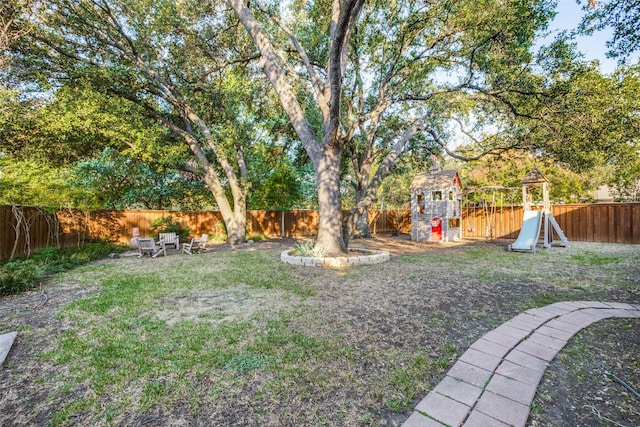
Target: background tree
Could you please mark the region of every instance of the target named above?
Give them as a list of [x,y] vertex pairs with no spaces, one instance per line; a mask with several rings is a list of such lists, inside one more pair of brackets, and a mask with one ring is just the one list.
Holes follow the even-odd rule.
[[[0,71],[8,67],[11,57],[5,53],[15,41],[26,34],[28,27],[20,25],[20,16],[32,2],[23,0],[4,0],[0,5]],[[2,89],[6,85],[2,82]]]
[[608,183],[610,187],[611,194],[614,196],[614,200],[620,202],[640,202],[640,158],[636,155],[635,158],[631,158],[625,163],[623,168],[619,168]]
[[71,182],[73,173],[67,168],[52,167],[35,159],[13,159],[6,154],[0,153],[0,205],[33,206],[54,210],[60,208],[85,207],[78,202],[88,199],[89,195],[84,189],[73,186]]
[[298,172],[288,156],[284,152],[284,147],[277,148],[264,145],[259,149],[254,150],[247,161],[250,165],[248,176],[250,188],[248,199],[248,209],[269,210],[288,210],[301,203],[302,196],[301,183],[297,176]]
[[609,93],[615,100],[613,104],[614,113],[607,117],[615,122],[608,125],[607,130],[611,130],[609,138],[618,143],[612,148],[615,154],[607,164],[612,172],[607,183],[611,188],[613,194],[617,201],[628,202],[636,202],[640,200],[640,99],[637,95],[640,91],[640,63],[634,67],[620,67],[612,78],[615,83]]
[[73,171],[73,184],[85,189],[91,195],[85,199],[84,203],[93,208],[109,208],[113,209],[138,208],[154,209],[183,208],[183,203],[194,200],[203,189],[200,181],[190,180],[188,176],[173,169],[161,169],[132,157],[120,154],[114,148],[105,148],[100,156],[80,162],[76,165]]
[[40,91],[4,92],[12,95],[4,108],[0,108],[0,149],[13,156],[20,158],[34,158],[53,166],[68,165],[99,155],[107,146],[121,152],[125,152],[149,159],[167,158],[166,162],[175,161],[178,157],[183,163],[188,150],[175,148],[175,139],[165,129],[143,115],[143,110],[112,96],[96,91],[87,81],[77,80],[59,87],[54,91]]
[[26,142],[37,130],[35,124],[39,107],[39,101],[31,99],[29,100],[20,99],[20,92],[6,88],[0,87],[0,150],[7,156],[13,156],[23,152]]
[[245,155],[252,143],[254,115],[261,110],[253,98],[261,86],[251,81],[251,69],[244,66],[242,59],[231,62],[231,51],[235,59],[243,57],[243,34],[236,32],[216,3],[159,1],[145,0],[133,3],[119,0],[85,0],[77,1],[56,0],[41,4],[24,24],[32,24],[29,40],[14,51],[33,70],[39,71],[31,77],[40,77],[40,81],[87,81],[97,90],[123,98],[131,108],[140,108],[180,138],[191,151],[194,162],[182,165],[201,177],[214,197],[223,217],[230,244],[245,240],[247,175]]
[[395,210],[406,209],[410,209],[411,192],[410,187],[415,175],[418,173],[411,168],[406,168],[399,173],[398,170],[384,180],[378,191],[377,204],[380,209],[391,209]]
[[[585,170],[607,162],[614,162],[621,156],[627,156],[629,152],[628,148],[637,147],[640,130],[640,122],[633,111],[638,111],[640,104],[630,95],[630,91],[639,89],[638,69],[620,68],[613,77],[603,76],[592,66],[568,71],[553,82],[553,86],[565,86],[562,90],[565,95],[557,99],[545,114],[542,120],[525,124],[514,121],[512,130],[518,138],[527,138],[531,143],[531,148],[542,151],[546,155],[575,170]],[[520,129],[514,129],[521,124]]]
[[[640,103],[634,94],[640,89],[640,71],[638,67],[621,66],[610,76],[602,76],[594,65],[587,65],[574,62],[555,73],[549,73],[548,84],[551,92],[556,91],[564,95],[549,98],[545,108],[535,120],[518,118],[508,124],[506,135],[522,142],[522,146],[534,153],[556,163],[558,167],[569,169],[579,174],[591,173],[590,186],[616,182],[616,177],[631,176],[630,172],[640,157]],[[595,170],[603,171],[598,182],[593,179]]]
[[[18,92],[5,90],[0,92],[4,97],[0,110],[0,149],[4,154],[3,165],[6,170],[5,187],[11,182],[21,192],[8,191],[3,199],[9,204],[32,204],[38,201],[48,208],[65,207],[76,207],[84,209],[144,207],[157,209],[171,208],[199,209],[212,206],[211,199],[207,200],[202,183],[191,174],[178,171],[175,165],[182,165],[189,159],[186,147],[176,144],[175,138],[166,129],[144,116],[136,106],[123,104],[122,100],[97,92],[81,81],[58,88],[51,98],[26,92],[20,97]],[[41,197],[49,194],[55,181],[60,189],[60,197]],[[40,174],[45,174],[50,178],[43,184]],[[59,182],[54,176],[64,177],[64,182]],[[25,169],[23,175],[19,176],[20,169]]]
[[[534,165],[547,176],[551,182],[550,198],[553,203],[579,203],[592,202],[595,190],[602,181],[604,177],[594,172],[580,174],[554,163],[551,159],[533,155],[522,151],[505,152],[500,156],[489,156],[475,161],[462,163],[458,165],[463,183],[467,191],[482,187],[503,187],[513,189],[507,193],[507,198],[503,203],[518,205],[522,203],[521,188],[521,181]],[[469,199],[473,200],[479,194],[471,194]]]

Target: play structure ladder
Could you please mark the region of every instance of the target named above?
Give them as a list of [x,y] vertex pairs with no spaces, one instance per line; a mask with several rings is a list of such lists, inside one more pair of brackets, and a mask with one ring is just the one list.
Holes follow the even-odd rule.
[[550,231],[548,227],[548,223],[551,223],[551,225],[560,239],[564,246],[568,248],[570,246],[569,242],[566,237],[552,213],[549,211],[545,213],[545,243],[551,242],[548,234]]

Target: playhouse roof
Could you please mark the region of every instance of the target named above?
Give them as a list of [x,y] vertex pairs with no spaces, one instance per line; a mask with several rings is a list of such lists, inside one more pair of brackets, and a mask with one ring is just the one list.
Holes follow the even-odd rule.
[[456,186],[462,189],[462,184],[457,171],[455,170],[442,170],[434,172],[429,172],[417,175],[413,180],[411,186],[411,190],[422,189],[445,189],[451,186]]
[[550,182],[548,178],[538,170],[535,164],[532,169],[528,172],[522,180],[521,184],[525,185],[526,184],[532,184]]

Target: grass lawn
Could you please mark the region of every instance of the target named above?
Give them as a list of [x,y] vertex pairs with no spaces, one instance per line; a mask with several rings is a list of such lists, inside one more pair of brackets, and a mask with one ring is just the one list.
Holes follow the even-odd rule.
[[279,262],[279,252],[292,246],[292,242],[261,242],[232,251],[219,248],[197,256],[175,255],[154,259],[120,258],[96,262],[53,277],[44,288],[49,300],[43,302],[35,292],[0,299],[0,333],[18,330],[20,334],[9,358],[0,372],[0,425],[397,425],[407,418],[415,404],[435,385],[458,357],[483,334],[526,309],[564,300],[598,300],[640,303],[640,246],[576,243],[570,248],[553,248],[533,254],[509,253],[501,242],[472,241],[459,244],[420,244],[386,238],[361,244],[391,250],[392,260],[384,264],[337,270],[296,267]]

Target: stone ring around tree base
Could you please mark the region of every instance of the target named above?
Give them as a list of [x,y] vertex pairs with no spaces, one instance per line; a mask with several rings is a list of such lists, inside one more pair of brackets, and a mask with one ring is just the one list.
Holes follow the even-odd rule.
[[336,257],[312,257],[291,255],[295,250],[286,250],[281,253],[281,261],[293,265],[297,265],[311,267],[332,267],[337,268],[361,265],[370,265],[383,263],[390,260],[390,254],[385,251],[381,251],[358,248],[350,248],[348,252],[353,253],[348,256]]

